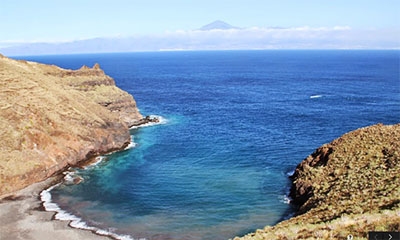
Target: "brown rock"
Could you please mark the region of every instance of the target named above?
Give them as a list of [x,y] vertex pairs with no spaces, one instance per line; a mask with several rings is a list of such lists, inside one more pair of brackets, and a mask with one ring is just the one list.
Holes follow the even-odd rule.
[[330,143],[322,146],[298,165],[292,178],[293,184],[290,193],[293,203],[297,204],[299,208],[295,216],[272,227],[265,227],[240,239],[346,239],[350,233],[356,238],[366,239],[369,231],[375,231],[380,228],[389,231],[399,231],[400,213],[400,124],[392,125],[377,124],[372,126],[361,128],[343,135]]
[[0,148],[0,195],[20,189],[35,182],[40,181],[62,170],[71,165],[75,165],[87,158],[114,150],[121,149],[130,142],[129,127],[142,118],[132,96],[116,87],[113,79],[105,74],[97,63],[93,68],[83,67],[78,70],[66,70],[59,67],[24,61],[17,61],[1,56],[0,61],[0,136],[2,140]]

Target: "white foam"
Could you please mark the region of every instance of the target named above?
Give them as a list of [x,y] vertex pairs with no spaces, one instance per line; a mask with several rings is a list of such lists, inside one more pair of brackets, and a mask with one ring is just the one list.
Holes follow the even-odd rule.
[[83,167],[85,169],[90,169],[95,167],[101,163],[103,161],[107,159],[107,157],[105,156],[97,156],[96,158],[95,156],[95,161],[92,163]]
[[288,172],[285,174],[289,177],[293,176],[295,172],[295,170],[292,170]]
[[124,148],[124,150],[127,150],[133,148],[137,145],[134,141],[134,136],[131,135],[131,140],[127,147]]
[[69,226],[74,228],[92,231],[100,235],[109,236],[116,239],[123,240],[135,240],[131,236],[127,235],[120,235],[113,232],[98,228],[90,226],[80,218],[61,209],[56,203],[52,202],[52,197],[50,191],[56,187],[60,185],[60,183],[57,184],[49,188],[44,190],[40,193],[40,197],[44,207],[46,211],[52,212],[56,212],[54,218],[57,220],[66,221],[70,221]]
[[[74,215],[67,212],[59,207],[56,203],[52,202],[51,190],[60,185],[62,183],[59,183],[49,188],[44,190],[40,193],[40,197],[44,207],[46,211],[53,212],[57,212],[54,216],[55,219],[63,221],[70,221],[69,226],[75,228],[87,230],[95,232],[97,234],[105,236],[109,236],[116,239],[125,240],[134,240],[131,236],[127,235],[120,235],[115,233],[110,230],[105,230],[90,226],[80,218]],[[150,115],[150,118],[156,118],[160,121],[156,122],[150,122],[139,126],[135,126],[130,129],[135,129],[141,127],[147,127],[161,124],[165,124],[168,122],[164,117],[155,115]],[[85,169],[93,167],[99,164],[108,157],[105,156],[99,156],[95,158],[95,162],[85,167]],[[70,171],[66,171],[64,179],[66,181],[73,181],[75,172]],[[131,135],[131,141],[128,146],[123,150],[126,150],[134,147],[137,145],[134,141],[134,137]],[[140,240],[145,240],[144,238],[140,238]],[[113,153],[109,153],[108,155]]]
[[291,202],[291,198],[286,195],[283,195],[278,198],[280,198],[280,202],[287,204],[290,204]]
[[65,174],[64,179],[64,181],[68,183],[72,183],[75,177],[75,173],[70,171],[66,171],[68,172],[63,172],[64,176]]
[[51,201],[52,197],[51,196],[50,191],[57,186],[61,184],[59,183],[47,189],[42,191],[40,194],[41,200],[46,211],[51,211],[55,212],[59,210],[62,210],[58,207],[59,206]]
[[156,118],[160,121],[156,122],[148,122],[148,123],[137,126],[133,126],[129,129],[135,129],[143,127],[148,127],[162,124],[166,124],[168,123],[167,119],[161,116],[157,115],[151,115],[149,116],[151,119]]
[[[92,231],[97,234],[105,236],[109,236],[115,239],[126,240],[134,240],[131,236],[127,235],[120,235],[115,233],[110,230],[105,230],[90,226],[80,218],[74,215],[67,212],[59,207],[56,203],[52,202],[51,190],[60,185],[62,183],[59,183],[46,189],[41,192],[40,195],[41,200],[46,211],[53,212],[57,212],[54,216],[55,219],[63,221],[70,221],[69,226],[80,229]],[[147,127],[162,124],[166,124],[167,120],[161,116],[154,115],[150,115],[151,118],[156,118],[160,121],[156,122],[151,122],[138,126],[132,127],[131,129],[142,127]],[[95,162],[85,167],[85,169],[90,168],[96,166],[108,157],[104,156],[99,156],[95,158]],[[68,182],[69,181],[73,181],[74,179],[75,172],[71,171],[67,171],[63,173],[65,174],[64,180]],[[137,145],[134,141],[134,137],[132,135],[131,140],[128,146],[124,150],[133,148]],[[145,240],[144,238],[140,238],[140,240]],[[105,155],[113,154],[109,153]]]
[[93,163],[88,166],[96,166],[106,159],[108,157],[102,156],[98,156],[94,159],[97,160]]
[[62,173],[66,176],[64,176],[64,184],[69,185],[73,185],[81,183],[84,179],[74,171],[66,171]]
[[312,95],[311,94],[310,99],[319,98],[323,97],[323,95]]

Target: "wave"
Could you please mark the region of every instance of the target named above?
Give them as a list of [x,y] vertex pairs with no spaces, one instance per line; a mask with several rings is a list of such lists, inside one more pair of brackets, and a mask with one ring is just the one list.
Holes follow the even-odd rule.
[[[106,230],[95,227],[90,226],[80,218],[60,208],[56,203],[52,202],[52,198],[51,191],[62,184],[70,185],[71,184],[75,184],[77,177],[81,181],[84,179],[78,175],[73,170],[69,170],[62,173],[66,176],[63,177],[64,181],[56,184],[44,190],[40,194],[40,198],[45,211],[51,212],[55,212],[54,219],[64,221],[70,221],[69,226],[73,228],[81,229],[91,231],[96,234],[103,236],[107,236],[114,239],[123,240],[134,240],[131,236],[127,235],[120,235],[113,232],[109,230]],[[84,167],[85,170],[95,167],[108,158],[106,156],[102,156],[97,156],[94,162]],[[134,141],[134,137],[132,135],[131,140],[129,144],[123,151],[133,148],[137,145]]]
[[163,124],[167,124],[168,122],[169,121],[165,118],[161,116],[157,115],[149,115],[149,117],[153,119],[154,118],[156,118],[160,121],[156,122],[150,122],[137,126],[133,126],[129,129],[135,129],[143,127],[147,127]]
[[[107,155],[110,155],[116,152],[123,151],[125,151],[133,148],[137,146],[137,144],[138,143],[134,142],[134,137],[135,136],[131,135],[129,144],[123,149],[109,152],[104,155],[106,156],[99,156],[95,158],[102,158],[96,165],[106,158]],[[89,165],[92,166],[92,165],[93,164]],[[131,129],[133,129],[132,127]]]
[[[287,186],[284,191],[286,193],[284,194],[279,196],[280,202],[287,204],[291,205],[292,199],[289,195],[290,195],[290,192],[291,186]],[[294,175],[295,171],[295,169],[291,170],[290,170],[285,173],[286,176],[290,178],[291,177]]]
[[313,98],[320,98],[324,96],[324,95],[319,94],[317,95],[312,95],[310,96],[311,100]]
[[89,165],[83,166],[83,169],[90,169],[97,166],[102,162],[108,158],[105,156],[98,156],[94,158],[96,159],[91,163]]
[[289,194],[283,194],[285,195],[280,195],[279,198],[280,202],[290,205],[288,204],[291,204],[292,199],[287,195]]
[[72,170],[68,170],[68,171],[63,172],[64,176],[64,184],[67,185],[73,185],[81,183],[84,179],[80,175],[76,174],[76,172]]
[[[121,240],[134,240],[131,236],[127,235],[123,235],[117,234],[110,230],[106,230],[91,226],[90,226],[84,221],[80,218],[60,208],[56,203],[52,202],[52,198],[51,191],[55,188],[64,183],[74,183],[74,181],[77,177],[80,178],[80,176],[76,175],[74,171],[65,171],[64,174],[64,181],[56,184],[44,190],[40,193],[40,197],[43,206],[46,211],[51,212],[55,212],[54,219],[64,221],[70,221],[69,226],[73,228],[81,229],[91,231],[98,235],[112,237],[110,238]],[[156,115],[150,115],[151,118],[156,118],[160,120],[157,122],[150,122],[139,126],[135,126],[130,129],[133,129],[144,127],[148,127],[161,124],[165,124],[168,122],[166,118]],[[105,156],[98,156],[93,163],[89,165],[84,167],[84,169],[89,169],[98,165],[108,157]],[[131,140],[127,147],[121,151],[124,151],[133,148],[137,145],[134,141],[134,137],[135,136],[131,135]],[[109,153],[108,155],[113,153]]]
[[323,97],[323,95],[312,95],[311,94],[310,99],[319,98]]
[[131,236],[127,235],[123,235],[117,234],[109,230],[106,230],[95,227],[90,226],[80,218],[74,215],[67,212],[59,207],[56,203],[52,202],[51,190],[59,186],[61,183],[52,186],[47,189],[43,190],[40,194],[40,198],[42,202],[44,209],[49,212],[55,212],[54,219],[64,221],[70,221],[69,226],[73,228],[81,229],[91,231],[98,235],[112,237],[110,238],[121,240],[135,240]]
[[135,136],[131,135],[131,140],[127,147],[124,148],[123,151],[134,148],[134,147],[138,144],[134,142],[134,137]]
[[286,176],[290,177],[294,175],[295,171],[295,169],[294,169],[292,170],[291,170],[287,172],[286,171]]

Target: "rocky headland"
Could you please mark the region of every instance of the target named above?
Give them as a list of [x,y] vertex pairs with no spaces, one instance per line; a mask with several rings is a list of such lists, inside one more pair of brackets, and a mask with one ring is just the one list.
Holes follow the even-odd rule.
[[274,226],[268,226],[255,232],[238,239],[346,239],[350,233],[355,239],[367,239],[369,231],[400,231],[400,124],[392,125],[377,124],[372,126],[359,129],[346,134],[328,144],[323,145],[299,164],[292,177],[293,184],[290,193],[293,203],[299,207],[295,216]]
[[[69,70],[33,62],[13,60],[0,55],[0,239],[99,239],[101,238],[88,232],[69,229],[66,223],[51,221],[53,214],[40,211],[38,193],[52,182],[50,177],[54,176],[71,166],[75,166],[96,156],[126,147],[130,141],[129,127],[158,120],[140,115],[132,96],[116,87],[114,80],[103,72],[98,64],[91,68],[84,66],[78,70]],[[292,177],[293,184],[290,192],[291,202],[299,207],[295,216],[274,226],[268,226],[240,239],[346,239],[350,233],[357,239],[366,239],[368,231],[400,231],[400,125],[386,125],[378,124],[350,132],[328,144],[323,145],[299,164]]]
[[32,184],[46,179],[69,167],[98,155],[123,148],[129,144],[130,140],[129,127],[153,120],[142,117],[136,106],[136,102],[130,94],[116,87],[114,80],[103,72],[98,64],[91,68],[84,66],[78,70],[69,70],[33,62],[13,60],[0,55],[0,196],[8,194]]

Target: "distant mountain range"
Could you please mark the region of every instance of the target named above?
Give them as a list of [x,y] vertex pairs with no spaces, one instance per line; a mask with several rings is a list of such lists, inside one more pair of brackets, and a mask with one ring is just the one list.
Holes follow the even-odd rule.
[[217,20],[199,28],[191,30],[172,31],[165,33],[116,37],[105,37],[65,42],[31,42],[10,44],[10,42],[0,43],[0,53],[7,56],[30,55],[63,54],[98,53],[156,51],[199,50],[250,50],[269,49],[400,49],[398,38],[400,31],[372,30],[357,30],[346,26],[324,27],[312,27],[304,26],[287,28],[283,27],[253,27],[245,28],[233,26],[221,20]]
[[198,30],[200,30],[204,31],[211,30],[219,29],[220,30],[237,29],[239,29],[239,27],[236,27],[229,24],[223,21],[219,20],[212,22],[206,25],[205,25]]

